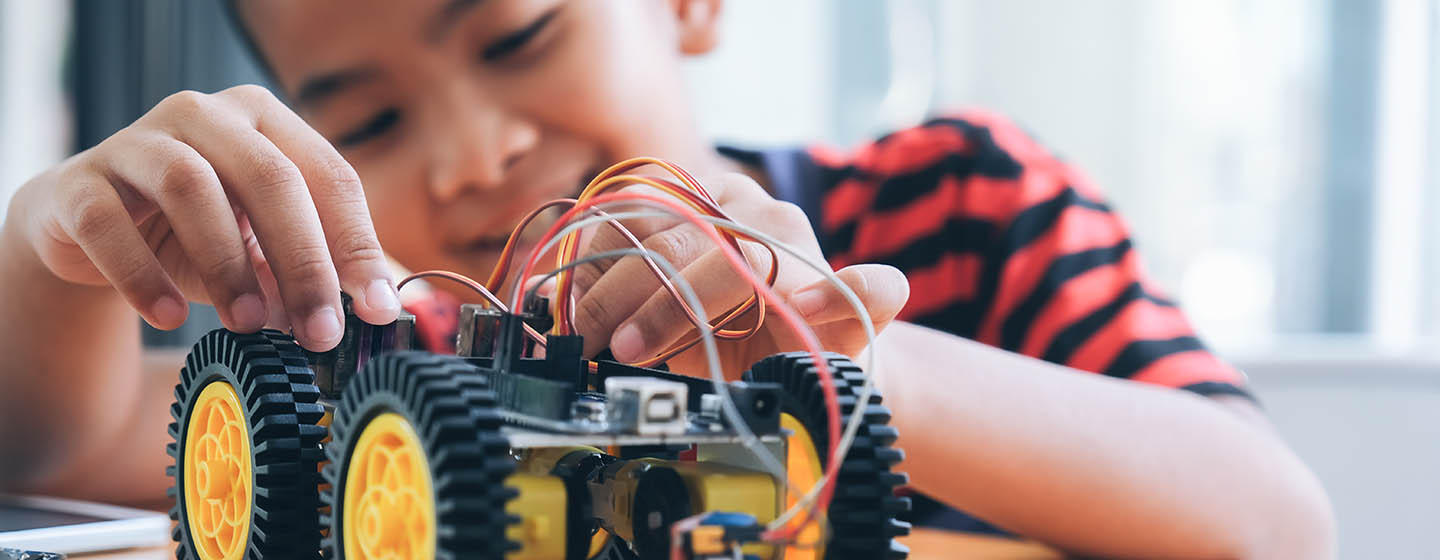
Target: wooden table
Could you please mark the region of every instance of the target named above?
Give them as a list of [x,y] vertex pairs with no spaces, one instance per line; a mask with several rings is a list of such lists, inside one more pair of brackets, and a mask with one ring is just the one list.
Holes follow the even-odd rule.
[[[956,533],[948,531],[928,529],[915,529],[911,535],[901,540],[911,549],[910,558],[915,560],[977,558],[1005,560],[1038,559],[1056,559],[1064,557],[1053,550],[1038,544],[993,537]],[[76,560],[170,560],[174,558],[173,547],[149,548],[121,552],[85,555],[71,555]]]

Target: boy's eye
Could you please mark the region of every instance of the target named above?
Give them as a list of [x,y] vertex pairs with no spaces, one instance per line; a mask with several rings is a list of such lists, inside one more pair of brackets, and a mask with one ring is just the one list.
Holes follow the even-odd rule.
[[480,57],[487,62],[498,60],[521,49],[545,28],[553,19],[556,14],[556,10],[551,10],[520,30],[506,35],[484,48]]
[[392,108],[380,112],[355,129],[340,136],[337,141],[338,147],[353,147],[375,138],[385,133],[397,123],[400,117],[400,111]]

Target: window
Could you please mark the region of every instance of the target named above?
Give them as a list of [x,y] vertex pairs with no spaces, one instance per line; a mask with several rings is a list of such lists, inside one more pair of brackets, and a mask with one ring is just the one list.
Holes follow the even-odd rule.
[[947,109],[977,105],[1004,112],[1093,178],[1127,219],[1154,278],[1184,305],[1208,342],[1229,353],[1267,353],[1318,337],[1364,348],[1407,351],[1440,334],[1440,296],[1424,288],[1440,284],[1440,225],[1424,217],[1440,214],[1440,156],[1440,110],[1437,0],[1220,1],[894,0],[887,2],[794,2],[779,11],[768,2],[730,2],[720,51],[692,65],[705,127],[720,138],[746,143],[799,142],[818,138],[845,145]]

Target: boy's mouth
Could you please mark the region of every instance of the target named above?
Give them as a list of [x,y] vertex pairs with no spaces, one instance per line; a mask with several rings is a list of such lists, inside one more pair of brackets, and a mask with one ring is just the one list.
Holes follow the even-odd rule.
[[[478,238],[468,242],[452,244],[452,250],[456,253],[463,255],[469,258],[485,258],[497,256],[504,248],[508,239],[508,234],[501,236],[490,236]],[[541,231],[534,233],[523,233],[516,243],[516,251],[527,252],[533,246],[535,241],[543,232],[543,228],[536,227]],[[523,258],[528,255],[517,254],[515,258]]]
[[[504,248],[513,230],[519,224],[511,223],[502,230],[482,234],[466,239],[462,238],[454,240],[448,244],[452,252],[471,258],[487,258],[497,256]],[[516,242],[516,259],[523,260],[549,228],[568,209],[564,207],[552,207],[542,213],[529,223]],[[584,175],[585,179],[578,182],[569,198],[576,198],[594,173]]]
[[455,248],[460,251],[469,253],[482,252],[497,252],[502,250],[509,236],[503,236],[501,237],[489,237],[479,238],[469,242],[456,245]]
[[[501,233],[478,236],[467,241],[458,241],[451,244],[452,251],[472,257],[496,255],[503,250],[516,224],[512,225]],[[564,209],[551,209],[543,213],[532,221],[520,235],[516,242],[516,259],[523,259],[560,215]]]

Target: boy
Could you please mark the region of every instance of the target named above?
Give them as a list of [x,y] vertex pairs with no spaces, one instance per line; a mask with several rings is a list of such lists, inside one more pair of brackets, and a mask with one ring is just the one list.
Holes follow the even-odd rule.
[[[652,155],[676,161],[701,177],[730,215],[828,258],[885,329],[882,387],[900,432],[914,489],[1009,530],[1088,555],[1170,557],[1326,557],[1333,553],[1333,520],[1319,483],[1271,431],[1235,372],[1201,349],[1177,309],[1145,284],[1124,229],[1083,180],[1001,119],[975,114],[900,132],[847,156],[827,152],[719,153],[697,130],[679,78],[682,59],[714,48],[721,0],[430,0],[411,2],[236,0],[238,19],[291,103],[289,108],[259,87],[174,95],[115,136],[28,182],[12,202],[0,241],[0,344],[0,480],[12,489],[128,502],[163,499],[164,428],[178,356],[142,355],[133,313],[162,329],[181,324],[187,301],[211,302],[232,330],[288,326],[307,349],[326,349],[339,341],[338,291],[350,293],[363,320],[385,323],[401,311],[385,255],[412,270],[442,268],[484,278],[515,219],[542,201],[567,196],[602,166],[629,156]],[[607,347],[621,360],[637,360],[666,348],[688,323],[632,258],[578,273],[577,318],[591,353]],[[661,220],[630,224],[640,237],[675,260],[713,310],[724,310],[746,296],[696,230]],[[855,318],[833,290],[797,263],[782,260],[777,285],[833,350],[854,354],[865,344]],[[722,347],[726,371],[739,371],[762,355],[795,348],[776,322],[755,338]],[[672,361],[683,371],[701,371],[693,351]]]

